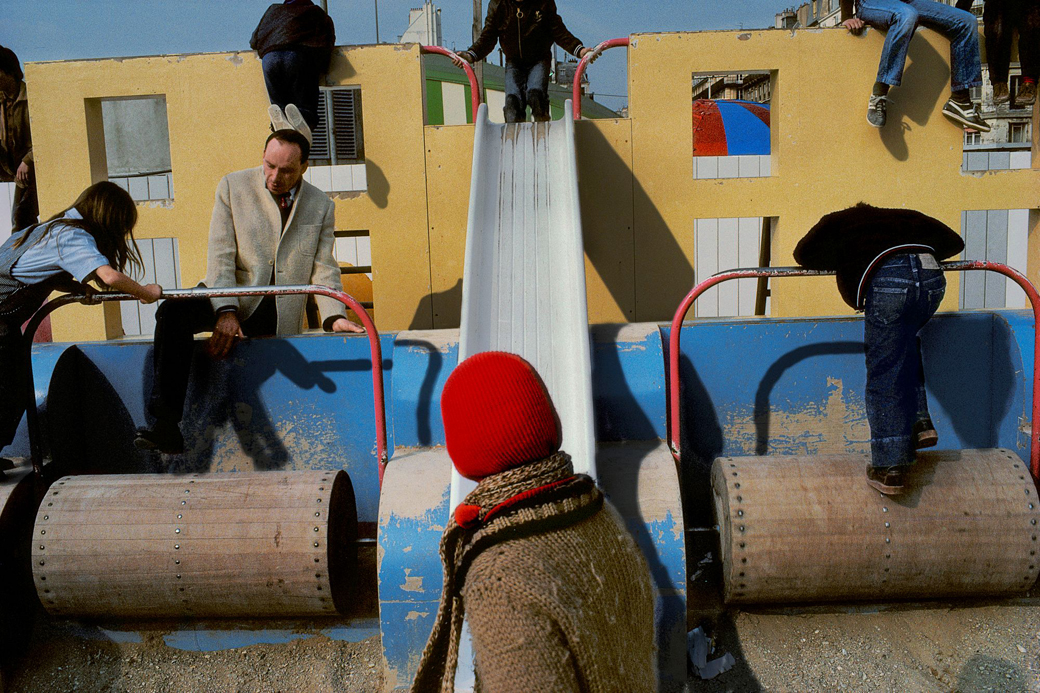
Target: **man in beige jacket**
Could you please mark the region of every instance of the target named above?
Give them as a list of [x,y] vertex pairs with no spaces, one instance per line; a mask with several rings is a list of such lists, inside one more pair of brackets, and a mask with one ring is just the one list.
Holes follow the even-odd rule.
[[[227,174],[218,185],[210,229],[206,286],[215,287],[315,284],[341,289],[340,268],[333,256],[334,232],[334,204],[326,194],[302,179],[310,149],[308,138],[294,130],[278,130],[268,138],[260,167]],[[189,376],[194,334],[212,330],[206,349],[213,358],[224,358],[238,340],[248,337],[298,334],[304,327],[306,296],[222,298],[164,302],[158,311],[153,354],[153,385],[147,409],[155,419],[154,425],[137,430],[136,447],[172,454],[184,451],[180,427]],[[316,300],[327,332],[359,332],[363,329],[346,318],[342,303],[319,295]]]

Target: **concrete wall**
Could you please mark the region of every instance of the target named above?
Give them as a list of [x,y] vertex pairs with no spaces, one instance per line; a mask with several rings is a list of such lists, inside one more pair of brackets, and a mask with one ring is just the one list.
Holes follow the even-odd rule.
[[[1040,260],[1037,207],[1040,176],[1036,126],[1032,169],[962,174],[962,131],[940,114],[949,89],[948,43],[925,29],[913,41],[903,85],[893,91],[888,126],[879,132],[865,123],[864,113],[883,38],[878,31],[854,38],[841,29],[826,30],[633,34],[628,57],[630,119],[579,122],[576,133],[588,273],[589,317],[593,322],[666,321],[695,280],[694,224],[697,219],[775,217],[771,264],[791,264],[794,244],[822,214],[860,202],[921,209],[959,230],[962,211],[1029,209],[1029,269],[1035,281]],[[43,213],[49,214],[72,200],[84,186],[105,176],[95,132],[101,117],[97,99],[164,94],[167,102],[171,159],[178,190],[172,204],[142,203],[139,236],[179,238],[181,286],[189,286],[204,275],[207,232],[215,185],[226,172],[259,164],[261,143],[267,132],[266,97],[259,62],[254,52],[29,64],[27,70]],[[338,229],[370,231],[377,326],[384,330],[444,328],[458,325],[472,147],[472,126],[424,126],[424,79],[417,45],[344,46],[336,55],[326,84],[362,87],[368,191],[335,194]],[[729,73],[752,70],[772,71],[771,176],[745,179],[693,179],[691,160],[691,75],[695,72]],[[771,306],[773,316],[848,314],[829,279],[800,279],[774,283]],[[118,321],[106,332],[99,308],[66,308],[55,317],[55,339],[98,339],[118,334]],[[952,274],[945,308],[956,308],[960,277]]]

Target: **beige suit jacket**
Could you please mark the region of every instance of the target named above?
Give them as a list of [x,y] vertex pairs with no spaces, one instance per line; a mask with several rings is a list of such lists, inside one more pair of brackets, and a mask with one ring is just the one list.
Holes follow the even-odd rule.
[[[265,186],[262,169],[258,167],[228,174],[220,182],[217,188],[210,228],[206,285],[211,287],[258,286],[269,285],[273,269],[275,285],[316,284],[342,290],[340,267],[333,257],[334,233],[334,204],[327,195],[306,181],[302,182],[283,234],[278,205]],[[298,334],[304,327],[306,295],[277,297],[277,334]],[[240,321],[248,318],[259,305],[261,297],[211,299],[215,311],[227,306],[236,306]],[[323,323],[331,316],[345,316],[344,305],[328,297],[316,296]]]

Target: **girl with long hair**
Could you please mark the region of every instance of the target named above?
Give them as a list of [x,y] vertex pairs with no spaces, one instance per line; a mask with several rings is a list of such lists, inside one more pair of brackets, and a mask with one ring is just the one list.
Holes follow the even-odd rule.
[[[21,326],[41,306],[52,291],[87,292],[86,282],[93,281],[104,287],[131,294],[144,303],[152,303],[161,297],[161,287],[155,284],[141,285],[122,272],[128,267],[141,268],[141,263],[132,232],[137,220],[136,205],[128,193],[114,183],[104,181],[87,187],[71,206],[48,220],[15,233],[0,248],[0,451],[11,443],[25,408],[29,385],[24,360],[28,357],[21,333]],[[0,470],[9,464],[0,463]]]

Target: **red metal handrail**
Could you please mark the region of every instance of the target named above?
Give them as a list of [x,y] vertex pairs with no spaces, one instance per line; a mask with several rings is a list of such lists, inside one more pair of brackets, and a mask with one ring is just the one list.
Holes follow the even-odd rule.
[[[353,310],[360,320],[369,340],[371,354],[378,461],[378,471],[380,487],[388,460],[382,357],[378,332],[371,318],[360,302],[344,292],[318,285],[277,286],[214,288],[208,287],[163,291],[161,298],[169,300],[251,296],[322,295],[339,301]],[[64,295],[51,300],[39,309],[28,322],[23,333],[23,343],[26,349],[29,387],[27,409],[30,447],[34,472],[38,478],[42,476],[42,454],[39,442],[39,425],[33,381],[31,357],[29,353],[32,337],[45,317],[62,306],[72,303],[97,304],[104,302],[139,300],[130,294],[111,292],[102,292],[87,296],[83,295]]]
[[[471,66],[467,61],[463,61],[464,66],[463,68],[468,78],[471,89],[471,119],[475,123],[477,119],[478,108],[481,102],[481,97],[475,74]],[[440,54],[453,59],[458,57],[457,53],[439,46],[420,46],[420,53]]]
[[[715,285],[731,279],[767,277],[832,275],[834,272],[810,270],[798,267],[736,269],[718,273],[699,283],[683,299],[672,320],[669,338],[668,371],[666,378],[668,386],[668,438],[673,457],[678,461],[680,457],[681,423],[680,411],[679,370],[680,341],[683,321],[694,301],[705,291]],[[1037,425],[1040,420],[1040,331],[1036,327],[1040,322],[1040,294],[1027,278],[1016,270],[1003,264],[984,261],[953,261],[939,264],[944,271],[987,270],[997,272],[1011,278],[1024,290],[1030,301],[1033,310],[1034,324],[1034,355],[1030,441],[1030,469],[1034,480],[1040,480],[1040,432]]]
[[597,45],[592,52],[581,58],[576,69],[575,74],[572,91],[572,103],[574,120],[580,120],[581,116],[581,90],[580,88],[581,80],[588,65],[591,61],[595,59],[604,51],[610,48],[625,46],[626,47],[630,45],[630,38],[619,38],[604,41]]

